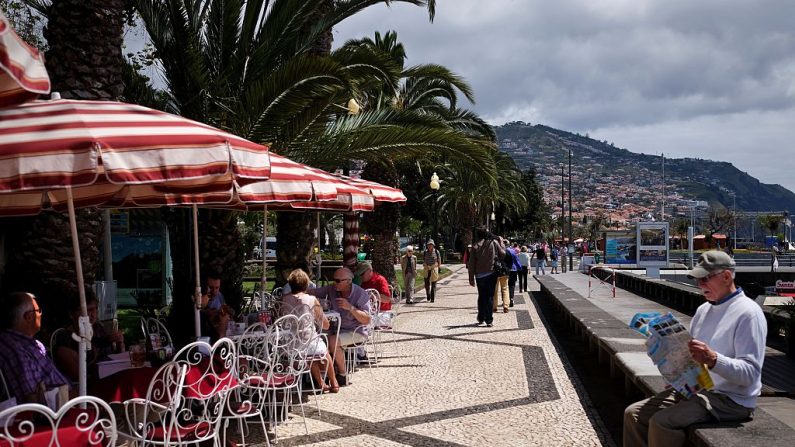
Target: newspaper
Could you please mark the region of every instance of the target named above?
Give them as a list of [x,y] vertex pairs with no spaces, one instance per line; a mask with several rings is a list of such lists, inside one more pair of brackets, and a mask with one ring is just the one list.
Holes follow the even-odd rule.
[[646,345],[648,354],[666,381],[678,392],[688,398],[702,390],[713,388],[713,383],[708,371],[704,366],[697,363],[690,354],[688,344],[692,337],[682,323],[671,313],[663,315],[657,312],[637,313],[632,319],[629,326],[647,337]]

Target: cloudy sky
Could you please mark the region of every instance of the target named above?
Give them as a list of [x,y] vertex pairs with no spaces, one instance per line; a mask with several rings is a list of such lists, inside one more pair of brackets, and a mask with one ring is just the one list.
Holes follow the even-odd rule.
[[766,183],[778,183],[795,192],[795,2],[786,0],[438,0],[435,23],[429,23],[425,9],[402,4],[372,7],[335,28],[335,46],[351,38],[372,36],[374,31],[396,30],[408,53],[408,64],[441,63],[467,79],[475,89],[477,103],[472,108],[493,125],[516,120],[543,124],[613,142],[632,151],[679,157],[689,156],[730,162]]

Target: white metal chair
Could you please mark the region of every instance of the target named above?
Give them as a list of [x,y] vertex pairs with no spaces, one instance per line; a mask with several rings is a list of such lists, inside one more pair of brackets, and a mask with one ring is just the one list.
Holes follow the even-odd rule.
[[247,328],[236,340],[236,347],[238,355],[237,366],[237,378],[239,385],[228,400],[228,410],[224,416],[224,446],[225,444],[225,435],[231,420],[238,420],[243,446],[245,446],[245,428],[242,421],[251,418],[258,418],[266,438],[266,443],[270,446],[270,442],[267,438],[267,426],[265,422],[263,413],[267,392],[267,387],[263,386],[268,370],[269,349],[267,334],[268,330],[267,326],[261,323],[255,323]]
[[146,399],[132,399],[123,403],[128,424],[127,431],[122,436],[144,445],[170,446],[175,445],[195,445],[211,440],[215,443],[220,436],[221,419],[227,406],[227,400],[230,393],[237,385],[236,368],[237,355],[234,343],[229,339],[223,338],[211,346],[203,342],[192,342],[175,354],[174,361],[166,363],[158,370],[149,386]]
[[370,313],[369,311],[370,320],[368,324],[357,327],[355,332],[361,333],[363,332],[368,335],[360,341],[355,343],[343,346],[346,358],[346,368],[348,376],[348,382],[351,383],[351,377],[355,370],[357,362],[356,352],[361,348],[366,350],[368,344],[372,351],[374,364],[378,367],[378,353],[375,343],[374,328],[377,323],[377,317],[380,306],[379,292],[374,289],[366,289],[368,296],[370,307]]
[[55,355],[55,347],[57,341],[59,337],[61,337],[64,332],[68,332],[66,328],[58,328],[52,333],[50,337],[49,348],[49,354],[52,359]]
[[148,319],[141,317],[141,323],[142,329],[147,340],[152,345],[152,349],[165,348],[173,350],[174,346],[172,339],[169,332],[162,321],[156,318],[148,318]]
[[57,413],[42,404],[21,404],[0,412],[0,441],[6,441],[12,446],[32,444],[39,445],[62,446],[73,445],[81,437],[81,445],[100,446],[114,446],[118,436],[115,416],[108,404],[98,398],[90,396],[83,396],[67,401]]
[[[379,311],[376,323],[373,328],[373,336],[375,339],[374,345],[378,346],[381,341],[382,334],[388,331],[391,335],[393,348],[394,348],[394,355],[399,355],[399,349],[396,336],[394,332],[394,326],[401,303],[402,293],[399,286],[395,287],[390,285],[391,310],[385,311]],[[387,352],[382,351],[382,355]]]

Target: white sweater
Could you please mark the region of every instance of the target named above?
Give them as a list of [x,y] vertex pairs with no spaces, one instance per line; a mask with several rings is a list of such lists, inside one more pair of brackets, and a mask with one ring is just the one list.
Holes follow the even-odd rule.
[[755,408],[757,399],[761,391],[761,372],[764,359],[767,333],[767,324],[763,313],[759,306],[738,289],[738,295],[719,305],[704,303],[697,310],[691,322],[691,334],[694,338],[704,342],[718,353],[716,364],[710,371],[714,386],[713,391],[725,394],[738,404],[748,408]]

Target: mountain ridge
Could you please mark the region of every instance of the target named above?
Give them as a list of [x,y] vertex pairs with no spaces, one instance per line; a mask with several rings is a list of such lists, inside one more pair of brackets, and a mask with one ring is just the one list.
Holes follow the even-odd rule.
[[[521,169],[534,168],[549,185],[554,188],[560,163],[567,163],[568,150],[572,149],[572,171],[583,174],[585,185],[579,185],[580,189],[590,186],[604,186],[599,178],[607,178],[614,182],[618,180],[649,189],[649,197],[656,186],[658,198],[662,196],[662,156],[636,153],[607,142],[540,124],[533,125],[517,121],[495,127],[500,149],[510,154]],[[728,162],[686,157],[686,158],[665,158],[665,182],[666,200],[698,200],[708,202],[710,206],[731,209],[733,205],[732,192],[736,194],[736,207],[738,211],[778,211],[795,209],[795,194],[778,184],[765,184]],[[640,203],[646,203],[654,197],[645,198],[641,195]]]

